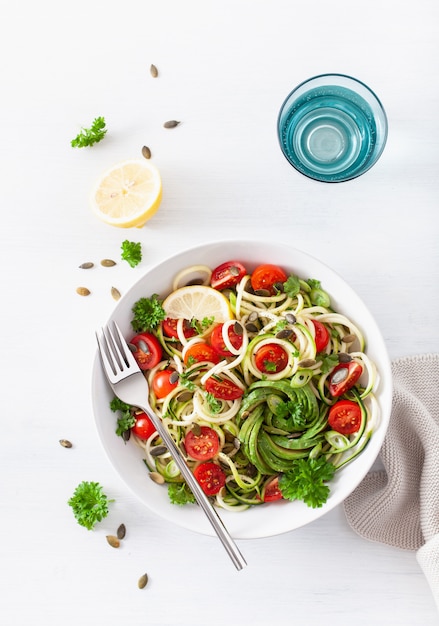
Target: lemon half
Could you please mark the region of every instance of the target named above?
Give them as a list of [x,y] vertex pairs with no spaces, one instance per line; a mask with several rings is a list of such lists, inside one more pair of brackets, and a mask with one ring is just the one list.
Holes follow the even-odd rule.
[[175,319],[181,318],[189,320],[194,319],[201,321],[204,319],[213,317],[217,323],[222,323],[232,318],[232,313],[229,302],[225,296],[220,292],[210,287],[201,285],[191,285],[180,288],[173,292],[164,300],[162,305],[167,317]]
[[160,174],[156,167],[146,160],[127,160],[112,167],[103,174],[96,184],[91,197],[91,203],[94,213],[103,221],[111,225],[124,228],[141,227],[156,213],[160,205],[162,197],[162,184]]

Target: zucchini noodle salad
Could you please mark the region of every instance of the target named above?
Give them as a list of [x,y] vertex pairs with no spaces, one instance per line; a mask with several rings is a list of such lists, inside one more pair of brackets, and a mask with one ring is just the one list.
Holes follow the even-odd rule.
[[[241,262],[231,260],[212,269],[203,265],[188,267],[175,276],[172,291],[163,300],[156,294],[140,299],[132,308],[132,337],[128,339],[130,347],[149,384],[149,400],[152,408],[166,426],[204,491],[219,508],[238,511],[279,500],[300,500],[310,507],[321,507],[329,498],[331,481],[337,471],[363,451],[378,424],[379,408],[374,392],[378,379],[375,365],[367,355],[363,334],[351,319],[332,309],[330,296],[316,279],[306,279],[287,273],[281,266],[265,263],[249,271]],[[143,451],[146,468],[153,481],[167,485],[170,501],[178,506],[196,501],[147,415],[113,397],[110,406],[117,418],[116,433],[126,441],[131,438]]]

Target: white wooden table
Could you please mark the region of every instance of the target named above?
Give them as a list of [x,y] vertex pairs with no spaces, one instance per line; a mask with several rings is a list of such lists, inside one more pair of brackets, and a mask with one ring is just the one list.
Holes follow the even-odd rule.
[[[245,0],[200,1],[190,0],[60,3],[48,0],[33,3],[16,1],[3,11],[1,125],[1,307],[2,407],[0,528],[0,622],[6,626],[103,625],[309,624],[429,626],[439,621],[434,601],[413,553],[362,540],[350,530],[340,507],[308,527],[277,537],[239,542],[250,566],[238,574],[214,538],[199,536],[156,517],[135,500],[110,465],[97,438],[91,407],[91,370],[95,349],[94,330],[108,317],[115,303],[109,292],[112,285],[124,293],[152,264],[181,249],[213,239],[252,236],[290,243],[329,264],[357,290],[379,322],[391,357],[439,351],[437,210],[439,193],[438,54],[435,0],[375,0],[357,7],[347,0],[309,2]],[[380,96],[389,117],[389,140],[380,162],[362,178],[331,186],[312,181],[296,173],[283,158],[276,139],[276,116],[283,99],[295,85],[310,76],[327,72],[347,73],[365,82]],[[164,197],[159,213],[141,230],[122,231],[100,223],[87,208],[91,186],[104,169],[120,160],[137,157],[146,143],[163,177]],[[66,503],[79,481],[96,480],[116,500],[107,519],[92,533],[77,525]],[[104,115],[110,132],[103,142],[89,149],[72,150],[70,140],[97,115]],[[122,240],[142,241],[143,262],[134,270],[121,261],[113,268],[99,268],[100,258],[119,258]],[[104,538],[123,521],[128,533],[120,550],[110,549]],[[74,290],[86,281],[93,295],[81,299]],[[151,579],[145,590],[137,589],[137,579],[145,570]],[[78,266],[88,260],[98,264],[85,278]],[[162,123],[169,119],[182,120],[177,130],[163,130]],[[150,78],[149,64],[159,67],[159,79]],[[59,438],[71,439],[73,449],[61,448]]]

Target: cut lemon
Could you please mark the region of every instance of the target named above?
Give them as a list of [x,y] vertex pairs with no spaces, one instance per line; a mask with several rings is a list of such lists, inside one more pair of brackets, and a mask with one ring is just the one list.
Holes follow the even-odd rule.
[[162,196],[162,185],[160,175],[156,167],[146,160],[129,160],[114,166],[104,173],[95,186],[91,198],[91,203],[94,213],[102,220],[111,225],[124,228],[141,227],[154,215],[159,208]]
[[164,301],[162,305],[167,317],[176,319],[181,318],[189,320],[194,319],[201,321],[206,318],[214,318],[217,323],[222,323],[232,318],[232,312],[227,298],[220,292],[210,287],[201,285],[190,285],[178,289],[170,294]]

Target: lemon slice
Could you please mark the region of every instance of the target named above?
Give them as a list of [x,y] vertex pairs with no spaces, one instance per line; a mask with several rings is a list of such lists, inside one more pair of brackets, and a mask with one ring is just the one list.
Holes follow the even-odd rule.
[[108,224],[122,228],[141,227],[154,215],[159,208],[162,196],[162,185],[160,175],[156,167],[146,160],[128,160],[114,166],[104,173],[97,183],[92,194],[91,203],[94,213],[102,220]]
[[205,318],[209,318],[213,317],[217,323],[222,323],[232,318],[232,312],[227,298],[220,292],[210,287],[201,285],[190,285],[178,289],[170,294],[164,301],[162,305],[167,317],[176,319],[181,318],[190,320],[194,319],[201,321]]

